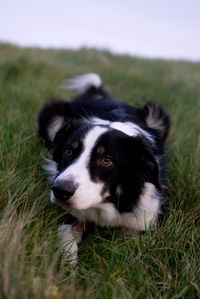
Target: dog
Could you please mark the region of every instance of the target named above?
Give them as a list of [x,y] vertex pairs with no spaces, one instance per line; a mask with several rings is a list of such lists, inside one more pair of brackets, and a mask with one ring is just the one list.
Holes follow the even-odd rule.
[[52,158],[45,167],[51,178],[51,191],[50,200],[69,212],[67,223],[60,225],[58,229],[59,243],[65,250],[71,264],[76,264],[78,246],[89,223],[91,222],[102,227],[122,227],[128,230],[144,231],[148,229],[154,230],[162,201],[166,182],[166,167],[164,147],[165,141],[169,131],[170,121],[168,115],[161,106],[153,102],[148,102],[143,108],[136,108],[109,96],[103,86],[100,76],[96,74],[85,74],[64,82],[64,87],[79,90],[78,94],[69,102],[54,99],[44,105],[38,117],[39,129],[39,135],[44,139],[46,146],[50,149]]

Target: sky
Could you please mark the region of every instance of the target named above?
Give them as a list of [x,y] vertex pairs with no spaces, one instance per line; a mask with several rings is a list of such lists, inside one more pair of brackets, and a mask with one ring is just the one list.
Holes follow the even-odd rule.
[[76,49],[82,46],[107,49],[115,53],[128,54],[144,57],[154,58],[177,59],[200,61],[200,0],[107,0],[32,0],[0,0],[0,41],[4,41],[14,43],[21,46],[37,46],[47,48],[51,47],[56,48],[72,48]]

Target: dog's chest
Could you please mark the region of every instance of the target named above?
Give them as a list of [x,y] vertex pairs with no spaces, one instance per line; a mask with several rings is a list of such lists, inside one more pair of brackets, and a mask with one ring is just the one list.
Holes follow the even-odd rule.
[[79,221],[84,222],[92,222],[102,227],[125,227],[131,229],[137,229],[138,223],[136,215],[133,214],[135,213],[119,213],[112,203],[106,203],[100,205],[96,208],[91,208],[87,210],[83,211],[76,211],[72,212],[72,215],[76,217]]

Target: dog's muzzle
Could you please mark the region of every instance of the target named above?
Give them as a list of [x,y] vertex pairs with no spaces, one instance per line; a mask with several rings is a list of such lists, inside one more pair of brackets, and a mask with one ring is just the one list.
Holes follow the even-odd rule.
[[78,187],[76,183],[70,180],[68,181],[55,181],[55,182],[52,186],[52,190],[55,197],[57,199],[63,202],[64,202],[71,198],[75,192],[77,188]]

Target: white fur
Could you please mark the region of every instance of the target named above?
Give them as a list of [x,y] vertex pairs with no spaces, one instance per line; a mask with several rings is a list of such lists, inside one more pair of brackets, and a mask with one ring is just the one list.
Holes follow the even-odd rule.
[[[102,201],[101,191],[103,187],[103,183],[99,182],[93,182],[90,177],[89,171],[87,167],[90,157],[91,152],[94,147],[95,143],[99,136],[106,132],[109,129],[96,126],[88,132],[84,140],[83,145],[83,151],[82,153],[75,163],[70,165],[67,169],[56,178],[56,181],[60,181],[73,180],[78,186],[74,194],[68,201],[71,207],[75,209],[82,210],[87,209],[93,206],[95,206]],[[53,197],[51,200],[55,200]]]
[[154,141],[151,135],[146,131],[142,129],[137,125],[133,123],[129,122],[110,122],[110,121],[94,117],[89,120],[93,123],[91,124],[98,125],[107,126],[110,128],[118,130],[124,133],[129,136],[136,137],[134,136],[142,135],[146,137],[151,143],[154,143]]
[[134,212],[137,218],[137,229],[140,230],[144,230],[148,229],[150,223],[151,224],[153,229],[153,225],[157,219],[157,217],[160,212],[160,195],[156,188],[153,184],[149,183],[145,183],[145,189],[143,193],[140,197],[138,206],[135,208]]
[[55,162],[51,159],[49,159],[45,157],[42,158],[45,160],[45,165],[44,163],[43,168],[47,171],[49,175],[49,179],[51,183],[53,182],[57,174],[57,163]]
[[59,129],[62,127],[64,120],[64,118],[59,116],[57,116],[53,118],[49,126],[48,125],[48,129],[47,129],[50,140],[53,141],[54,138]]
[[99,75],[94,73],[90,73],[82,75],[81,75],[71,79],[63,81],[63,82],[61,85],[62,88],[67,89],[73,89],[78,90],[83,92],[87,90],[88,88],[92,86],[97,88],[101,87],[102,83],[101,79]]
[[94,117],[90,118],[89,120],[93,125],[102,126],[110,126],[111,122],[109,120],[105,120],[100,118]]
[[50,194],[50,200],[52,203],[56,203],[56,201],[55,197],[53,193],[53,191],[51,191]]
[[[49,176],[49,180],[52,184],[58,172],[57,169],[57,163],[52,160],[53,159],[49,159],[45,157],[44,158],[45,162],[46,162],[43,166],[44,169],[48,172]],[[50,196],[50,200],[52,203],[56,203],[55,198],[52,191],[51,191]]]
[[78,234],[77,230],[74,234],[74,230],[72,226],[73,225],[60,225],[58,229],[58,244],[63,250],[64,259],[70,263],[70,265],[75,266],[77,263],[77,259],[78,243],[81,241],[82,237],[82,233]]
[[141,231],[146,230],[151,224],[151,229],[153,229],[157,216],[160,211],[160,196],[156,189],[154,185],[150,183],[145,183],[144,193],[140,196],[138,206],[133,212],[129,213],[119,213],[118,211],[112,203],[99,203],[96,207],[90,208],[86,210],[81,211],[77,211],[73,210],[71,215],[73,215],[83,222],[86,221],[90,221],[95,223],[101,226],[122,227],[127,227],[125,228]]
[[152,142],[153,141],[152,137],[149,133],[142,129],[137,125],[130,122],[112,122],[110,126],[110,128],[112,128],[120,131],[130,136],[134,137],[139,135],[143,135],[147,138]]

